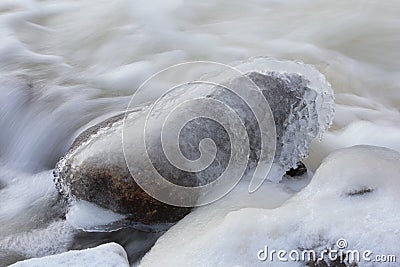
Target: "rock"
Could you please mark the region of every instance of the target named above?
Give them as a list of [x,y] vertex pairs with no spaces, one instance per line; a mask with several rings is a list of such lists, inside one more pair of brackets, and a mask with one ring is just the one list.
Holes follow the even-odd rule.
[[301,176],[307,172],[307,169],[305,165],[301,162],[299,162],[295,168],[292,168],[285,173],[291,177]]
[[[65,156],[58,162],[55,174],[55,183],[61,194],[70,202],[80,199],[95,203],[100,206],[122,214],[127,214],[129,220],[149,225],[176,222],[182,218],[189,212],[190,208],[177,207],[160,202],[147,194],[136,183],[131,174],[137,179],[153,179],[158,173],[172,183],[185,187],[201,186],[214,181],[223,173],[229,162],[231,155],[236,151],[231,151],[231,140],[224,125],[203,117],[199,117],[186,123],[179,133],[179,147],[183,155],[192,161],[200,157],[199,144],[205,138],[212,139],[217,149],[214,160],[206,169],[197,172],[187,171],[178,168],[168,160],[164,152],[160,136],[162,123],[155,120],[150,129],[147,151],[143,148],[144,119],[163,118],[173,109],[175,104],[202,97],[208,101],[216,100],[228,105],[240,118],[249,137],[249,158],[244,173],[248,175],[253,173],[257,164],[267,164],[260,158],[262,134],[269,136],[267,149],[276,149],[275,158],[271,157],[272,169],[268,179],[278,182],[288,170],[296,165],[300,158],[306,156],[312,140],[320,135],[328,128],[334,112],[332,90],[321,74],[309,66],[296,63],[287,63],[293,67],[300,66],[298,70],[290,72],[274,71],[264,71],[257,68],[245,71],[245,76],[232,76],[223,78],[218,85],[211,86],[188,85],[159,100],[157,107],[143,106],[129,111],[125,118],[123,114],[111,118],[86,130],[75,141]],[[266,126],[268,133],[262,133],[253,111],[261,106],[263,99],[255,99],[261,104],[251,107],[233,92],[224,89],[224,87],[242,87],[246,90],[250,80],[259,87],[270,105],[275,123]],[[172,117],[172,124],[178,123],[182,116],[201,111],[210,111],[210,107],[193,103],[177,115]],[[129,151],[125,150],[125,156],[121,139],[124,130],[124,143],[129,132]],[[193,194],[181,196],[190,199],[193,204],[200,196]],[[146,152],[151,159],[152,166],[145,160]],[[164,190],[166,194],[173,196],[175,192]],[[248,94],[252,96],[254,90],[248,87]],[[268,117],[268,110],[262,110],[264,116]],[[277,135],[269,135],[275,127]],[[240,139],[239,144],[246,147],[245,142]],[[133,163],[128,170],[126,162]],[[236,125],[228,126],[236,130]],[[302,75],[303,67],[307,70]],[[243,138],[236,132],[236,137]],[[244,64],[244,69],[249,67]],[[310,73],[315,76],[309,77]]]
[[[191,209],[175,207],[162,203],[151,197],[140,188],[132,178],[126,165],[122,149],[122,145],[121,126],[124,114],[120,114],[94,126],[83,132],[72,145],[69,151],[64,158],[59,161],[58,168],[55,172],[55,183],[60,192],[67,200],[80,199],[88,201],[122,214],[129,214],[127,219],[145,224],[153,224],[170,223],[175,222],[184,217]],[[103,140],[104,134],[111,139]],[[77,164],[77,162],[83,155],[84,159]],[[117,141],[107,144],[110,140]],[[97,147],[91,151],[91,146]],[[133,112],[140,112],[140,109]]]
[[41,258],[35,258],[23,261],[18,262],[10,266],[17,267],[24,267],[61,266],[77,266],[75,267],[82,266],[92,267],[103,266],[129,267],[129,264],[126,253],[122,246],[115,243],[108,243],[97,247],[78,251],[70,251],[60,254],[45,257]]

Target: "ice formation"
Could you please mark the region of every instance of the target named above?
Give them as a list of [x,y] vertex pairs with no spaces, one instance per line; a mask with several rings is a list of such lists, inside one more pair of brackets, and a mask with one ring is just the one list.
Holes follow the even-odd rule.
[[[333,91],[330,84],[326,80],[324,76],[317,70],[313,66],[292,61],[281,61],[260,57],[256,57],[245,63],[240,64],[236,67],[242,72],[249,73],[249,77],[259,86],[270,105],[275,119],[277,134],[280,138],[277,143],[277,147],[274,164],[268,177],[270,181],[279,181],[287,170],[294,168],[299,160],[308,156],[310,147],[313,140],[317,137],[321,139],[323,134],[327,131],[332,122],[335,112],[335,107]],[[256,72],[265,75],[270,75],[277,80],[281,79],[286,86],[279,86],[273,92],[269,83],[262,79],[258,78]],[[282,121],[282,114],[291,114]],[[287,99],[297,98],[297,102],[291,102]],[[293,74],[288,76],[289,73]]]
[[4,258],[2,262],[7,263],[9,259],[11,262],[16,259],[22,260],[21,259],[41,257],[65,252],[69,249],[73,242],[73,236],[76,230],[64,220],[57,220],[44,227],[7,236],[0,241],[0,257],[7,255],[9,256]]
[[121,220],[125,219],[125,215],[115,213],[110,210],[99,207],[92,203],[82,200],[75,203],[71,203],[71,207],[66,217],[67,222],[76,229],[89,230],[95,229],[96,226],[105,226]]
[[56,267],[68,266],[73,267],[87,266],[88,267],[107,266],[124,267],[129,267],[129,264],[125,250],[119,245],[115,243],[107,243],[109,244],[104,244],[97,247],[79,251],[69,251],[61,254],[40,258],[36,258],[23,261],[10,265],[13,267],[37,267],[41,266]]
[[[361,253],[367,250],[371,251],[371,260],[377,255],[400,255],[400,250],[398,245],[400,213],[398,204],[400,184],[400,154],[390,149],[370,146],[357,146],[336,151],[320,165],[309,185],[277,208],[272,206],[262,208],[249,202],[241,205],[247,208],[232,210],[225,210],[217,205],[198,209],[181,221],[160,238],[152,249],[142,260],[140,266],[165,266],[166,264],[176,266],[197,266],[201,265],[222,266],[304,266],[304,262],[293,261],[281,262],[277,260],[264,262],[258,259],[257,253],[267,246],[271,250],[314,250],[318,253],[327,248],[335,249],[336,243],[339,239],[345,239],[348,245],[346,249],[357,250]],[[277,194],[281,194],[286,190],[271,186],[271,193],[263,196],[263,204],[274,198],[278,202]],[[360,266],[375,266],[376,262],[361,259]],[[226,206],[232,205],[237,199],[228,199]],[[392,267],[396,263],[385,263]],[[244,198],[239,198],[243,201],[249,201]]]

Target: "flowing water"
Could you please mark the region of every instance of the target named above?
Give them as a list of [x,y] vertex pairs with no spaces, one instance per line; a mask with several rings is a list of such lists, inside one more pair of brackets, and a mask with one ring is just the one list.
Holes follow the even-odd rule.
[[[57,161],[67,150],[76,136],[84,129],[126,108],[131,96],[144,80],[154,73],[173,64],[194,60],[210,60],[228,64],[255,56],[265,56],[281,59],[299,60],[313,65],[324,74],[334,89],[337,107],[334,123],[322,142],[315,142],[306,163],[314,170],[329,152],[337,148],[358,144],[370,144],[388,147],[400,151],[400,3],[394,0],[376,1],[271,0],[229,1],[170,1],[154,0],[132,1],[127,0],[99,1],[1,0],[0,5],[0,265],[11,263],[18,259],[41,256],[64,251],[73,247],[85,247],[85,237],[73,240],[74,230],[63,221],[52,179],[51,171]],[[148,246],[152,241],[136,234],[136,239]],[[131,254],[140,254],[134,245]],[[109,239],[99,235],[98,240]]]

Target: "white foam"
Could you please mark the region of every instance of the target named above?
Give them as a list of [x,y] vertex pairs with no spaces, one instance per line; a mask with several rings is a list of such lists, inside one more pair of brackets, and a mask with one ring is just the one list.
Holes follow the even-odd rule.
[[51,171],[47,171],[33,175],[10,170],[5,167],[0,168],[1,177],[0,181],[4,181],[5,187],[0,192],[0,238],[12,233],[26,231],[37,227],[46,222],[59,213],[58,208],[56,204],[57,200],[57,192],[51,180]]

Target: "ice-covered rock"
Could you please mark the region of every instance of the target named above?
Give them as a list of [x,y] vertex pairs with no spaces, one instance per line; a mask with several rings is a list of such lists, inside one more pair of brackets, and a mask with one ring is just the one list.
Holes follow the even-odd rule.
[[[55,182],[61,194],[66,197],[70,204],[80,203],[75,200],[83,200],[94,203],[101,207],[109,209],[119,214],[126,214],[125,219],[143,224],[144,225],[169,223],[176,222],[187,214],[189,210],[168,205],[160,202],[151,197],[142,190],[132,178],[125,161],[122,149],[122,126],[124,114],[123,114],[107,120],[90,128],[84,132],[77,138],[64,158],[59,161],[56,172]],[[89,230],[90,226],[95,227],[91,222],[87,222],[86,225],[81,225],[83,229]],[[76,215],[70,214],[67,218],[75,221]],[[80,209],[78,208],[72,208],[72,213]],[[142,109],[138,109],[135,113],[140,113]]]
[[[311,143],[316,137],[321,138],[332,122],[335,112],[334,94],[330,84],[320,72],[316,70],[313,66],[292,61],[281,61],[260,57],[256,57],[246,62],[236,66],[241,72],[246,73],[257,85],[261,89],[269,104],[273,113],[276,127],[277,139],[275,158],[268,179],[272,181],[279,181],[287,170],[297,167],[299,160],[308,156]],[[267,79],[264,75],[272,77]],[[279,79],[284,84],[279,84]]]
[[[300,266],[304,266],[304,262],[290,259],[288,254],[294,250],[300,252],[314,250],[317,256],[325,249],[339,250],[338,244],[344,247],[342,252],[356,251],[360,253],[359,266],[376,266],[375,256],[385,255],[387,260],[390,255],[400,255],[400,249],[398,245],[400,221],[399,195],[400,185],[400,154],[390,149],[370,146],[357,146],[336,151],[326,158],[314,175],[310,184],[279,207],[255,208],[243,208],[226,213],[216,205],[198,209],[181,221],[160,238],[152,249],[142,260],[140,266]],[[272,262],[270,255],[262,262],[257,254],[267,246],[269,252],[283,250],[288,253],[284,256],[288,261],[279,261],[276,253]],[[275,193],[264,195],[263,203],[267,202],[283,189],[271,188]],[[396,263],[385,262],[386,266],[397,266]],[[220,215],[208,216],[210,210]],[[364,251],[372,251],[364,258]],[[240,197],[242,204],[247,200]],[[227,201],[238,202],[236,198]],[[347,259],[351,261],[353,256],[349,255]],[[330,261],[325,253],[325,260]],[[261,258],[266,257],[262,252]],[[296,259],[296,254],[291,255]],[[305,262],[309,257],[305,256]]]
[[[85,200],[126,215],[128,219],[146,224],[167,223],[176,222],[189,212],[189,208],[180,208],[165,204],[149,196],[140,188],[132,177],[151,180],[158,173],[174,184],[192,187],[211,183],[222,175],[230,162],[231,155],[235,153],[245,155],[248,150],[247,165],[244,170],[245,174],[251,174],[258,165],[272,165],[268,180],[279,181],[288,169],[296,166],[301,158],[306,156],[312,140],[320,135],[328,128],[334,113],[333,93],[329,84],[319,72],[310,65],[286,61],[281,62],[263,58],[257,58],[235,67],[243,74],[224,72],[212,76],[213,84],[187,84],[163,96],[152,106],[147,105],[130,110],[126,116],[120,115],[109,119],[87,130],[80,135],[65,156],[58,162],[55,181],[59,191],[69,200]],[[165,153],[166,146],[170,146],[173,142],[161,142],[160,134],[163,124],[161,118],[170,120],[168,125],[179,125],[181,119],[187,115],[200,115],[184,124],[179,133],[179,147],[181,154],[188,159],[194,161],[204,154],[201,146],[204,139],[211,139],[216,148],[215,156],[208,166],[198,171],[189,171],[176,166]],[[144,123],[154,118],[154,122],[149,129],[150,135],[147,151],[142,148]],[[216,111],[210,102],[226,104],[237,117],[232,117],[228,112]],[[247,97],[255,99],[254,103],[249,103],[229,88],[239,88]],[[212,120],[199,116],[203,113],[222,116],[220,121]],[[186,108],[170,116],[179,103],[186,103]],[[269,124],[260,126],[257,111],[268,119],[261,121]],[[270,159],[262,158],[262,151],[266,146]],[[232,146],[231,131],[238,142],[238,147]],[[243,123],[248,139],[238,130]],[[233,124],[228,127],[219,123],[224,120]],[[270,108],[261,110],[266,99]],[[199,195],[194,194],[189,196],[196,202]],[[124,132],[124,147],[121,141]],[[202,103],[191,101],[201,99]],[[150,157],[151,162],[146,159],[146,154]],[[128,170],[127,163],[133,163]],[[263,142],[265,135],[268,142]],[[174,195],[169,190],[167,194]]]
[[97,247],[78,251],[69,251],[61,254],[49,256],[41,258],[35,258],[15,263],[10,266],[17,267],[39,267],[46,266],[51,267],[60,266],[58,267],[65,266],[76,267],[85,266],[89,267],[91,266],[96,267],[98,266],[129,267],[129,264],[126,253],[122,246],[115,243],[108,243]]

